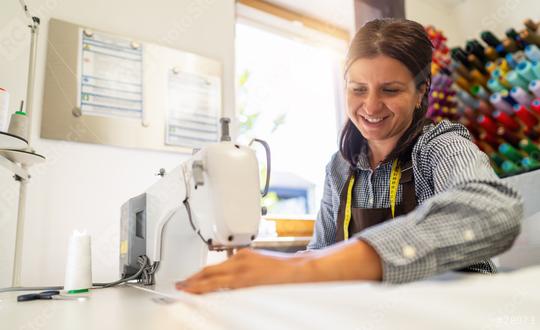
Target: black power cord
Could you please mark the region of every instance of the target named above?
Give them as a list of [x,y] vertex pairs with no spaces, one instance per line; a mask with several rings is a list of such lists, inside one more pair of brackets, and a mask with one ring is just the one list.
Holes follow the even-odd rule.
[[[145,255],[138,257],[137,261],[140,267],[136,273],[132,275],[113,282],[105,283],[92,283],[93,286],[92,289],[97,289],[104,288],[113,287],[126,282],[134,280],[138,280],[139,283],[147,285],[152,284],[153,276],[159,265],[158,261],[151,265],[150,264],[149,258]],[[64,286],[53,286],[51,287],[20,287],[0,288],[0,293],[4,292],[25,291],[59,290],[63,290]]]

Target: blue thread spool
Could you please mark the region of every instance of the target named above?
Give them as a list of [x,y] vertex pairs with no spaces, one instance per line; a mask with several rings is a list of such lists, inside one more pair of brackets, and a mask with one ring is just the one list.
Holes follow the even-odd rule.
[[540,50],[536,45],[532,44],[529,44],[525,49],[525,55],[532,61],[540,62]]
[[515,60],[512,54],[511,53],[507,53],[509,54],[506,54],[505,58],[509,66],[513,69],[517,66],[518,63]]
[[513,106],[514,105],[518,104],[518,102],[510,95],[509,91],[505,89],[499,92],[501,96],[505,101]]

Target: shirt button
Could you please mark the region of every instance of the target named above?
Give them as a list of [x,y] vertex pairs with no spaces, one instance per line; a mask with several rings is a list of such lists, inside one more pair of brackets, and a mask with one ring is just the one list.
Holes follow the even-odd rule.
[[475,237],[474,232],[472,230],[468,229],[469,230],[465,230],[463,234],[464,238],[466,241],[470,241],[474,239]]
[[416,252],[415,248],[409,245],[407,245],[403,247],[402,251],[403,255],[407,258],[412,258],[416,256]]

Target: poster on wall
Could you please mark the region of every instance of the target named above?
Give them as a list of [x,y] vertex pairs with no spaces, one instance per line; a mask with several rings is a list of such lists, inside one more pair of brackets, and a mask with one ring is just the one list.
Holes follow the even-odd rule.
[[168,107],[167,112],[165,144],[170,145],[189,147],[200,147],[208,143],[219,141],[219,120],[221,105],[221,81],[219,77],[192,73],[183,71],[177,68],[172,68],[168,74]]
[[80,46],[80,66],[78,104],[82,115],[91,115],[135,118],[143,120],[143,46],[139,43],[128,39],[80,28],[79,33],[81,41]]

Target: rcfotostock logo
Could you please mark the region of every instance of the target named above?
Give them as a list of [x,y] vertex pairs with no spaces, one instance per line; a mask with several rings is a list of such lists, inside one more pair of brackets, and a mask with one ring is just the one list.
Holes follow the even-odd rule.
[[488,29],[492,29],[496,28],[498,24],[502,23],[506,20],[512,15],[514,10],[517,8],[521,1],[519,0],[506,0],[503,5],[497,7],[497,8],[491,15],[483,17],[481,21],[482,22],[482,26]]
[[0,55],[3,60],[12,61],[21,56],[26,48],[27,44],[26,40],[29,35],[28,28],[26,22],[21,18],[14,18],[7,23],[0,31]]
[[[31,19],[25,16],[22,6],[12,13],[12,19],[4,25],[4,22],[0,22],[0,60],[8,61],[12,61],[21,56],[28,56],[27,52],[29,51],[30,35],[29,25],[31,24]],[[28,6],[30,15],[38,17],[42,19],[50,14],[58,5],[58,0],[42,0],[36,3],[40,5],[38,7]]]

